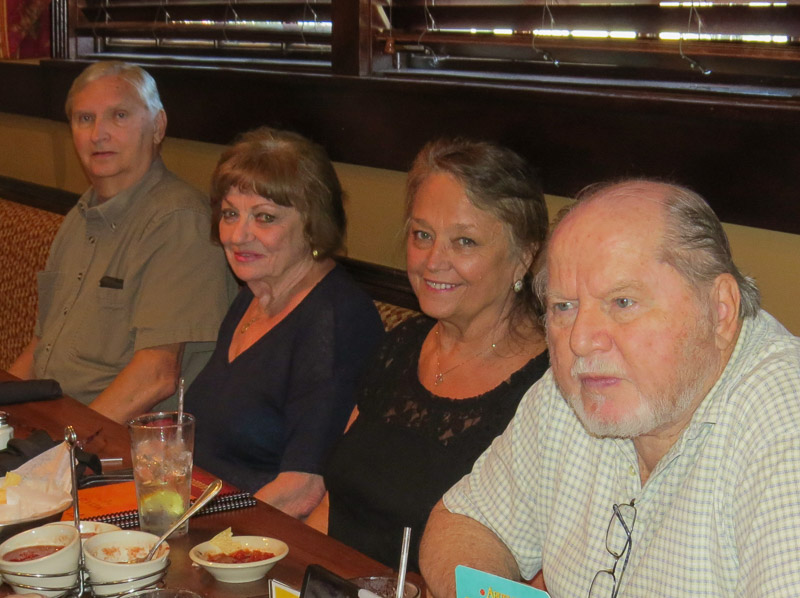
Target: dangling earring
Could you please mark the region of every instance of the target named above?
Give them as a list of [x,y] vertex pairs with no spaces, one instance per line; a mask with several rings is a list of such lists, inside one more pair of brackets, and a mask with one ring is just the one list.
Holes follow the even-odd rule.
[[512,288],[514,292],[518,294],[522,291],[523,287],[523,280],[521,279],[517,279],[513,284]]
[[318,259],[320,254],[318,250],[317,249],[313,249],[312,252],[312,256],[314,260],[316,260]]

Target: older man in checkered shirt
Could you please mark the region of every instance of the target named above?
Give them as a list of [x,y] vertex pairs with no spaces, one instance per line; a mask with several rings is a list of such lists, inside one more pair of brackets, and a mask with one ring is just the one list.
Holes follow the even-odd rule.
[[509,427],[432,511],[421,549],[421,568],[431,592],[441,598],[455,595],[453,568],[461,563],[507,577],[529,579],[540,570],[552,597],[800,596],[800,341],[761,308],[758,288],[733,265],[727,239],[717,218],[700,196],[682,188],[645,179],[590,188],[555,227],[537,283],[545,304],[552,369],[528,392]]

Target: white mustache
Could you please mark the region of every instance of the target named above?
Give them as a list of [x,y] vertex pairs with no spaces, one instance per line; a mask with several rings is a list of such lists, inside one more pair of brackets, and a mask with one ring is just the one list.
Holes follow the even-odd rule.
[[577,378],[582,375],[588,374],[617,377],[621,378],[626,376],[622,368],[613,363],[608,362],[598,358],[589,359],[577,357],[570,371],[572,377]]

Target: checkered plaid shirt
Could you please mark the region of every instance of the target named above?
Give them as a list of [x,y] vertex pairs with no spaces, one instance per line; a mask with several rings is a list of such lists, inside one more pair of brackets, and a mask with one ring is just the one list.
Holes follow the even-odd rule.
[[631,440],[599,439],[589,436],[557,390],[551,370],[528,391],[509,427],[477,461],[473,470],[445,494],[445,504],[450,511],[468,515],[493,530],[513,552],[524,578],[530,578],[542,567],[549,592],[555,597],[572,598],[587,596],[594,574],[615,564],[605,545],[613,504],[635,502],[637,511],[628,566],[620,583],[620,597],[800,597],[800,342],[764,311],[755,318],[745,321],[735,349],[723,373],[671,450],[664,456],[643,487],[640,481],[636,454]]

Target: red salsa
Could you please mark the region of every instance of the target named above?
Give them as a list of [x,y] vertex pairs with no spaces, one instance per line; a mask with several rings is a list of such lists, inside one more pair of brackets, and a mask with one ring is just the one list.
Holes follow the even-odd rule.
[[7,561],[14,562],[23,562],[38,559],[52,554],[64,548],[64,546],[54,545],[39,545],[20,548],[5,553],[2,558]]
[[207,554],[205,559],[211,562],[217,563],[236,564],[254,562],[274,558],[274,554],[266,551],[250,549],[241,549],[231,553],[221,553]]

